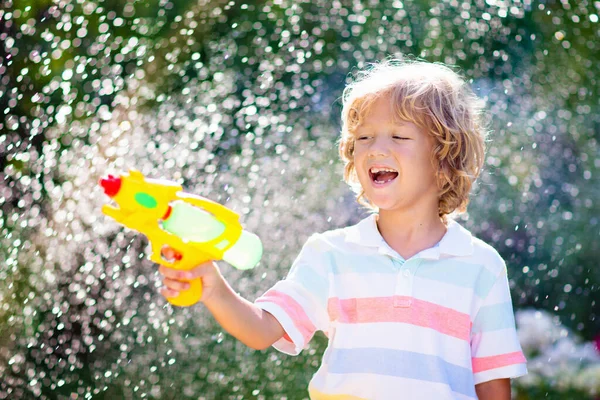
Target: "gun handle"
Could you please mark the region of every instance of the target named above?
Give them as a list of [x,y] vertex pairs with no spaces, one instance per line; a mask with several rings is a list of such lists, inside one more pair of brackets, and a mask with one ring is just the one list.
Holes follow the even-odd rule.
[[190,287],[188,290],[183,291],[176,297],[167,298],[168,302],[175,306],[184,307],[190,306],[195,304],[200,301],[202,294],[202,283],[201,278],[197,278],[189,281]]
[[[162,247],[159,247],[158,242],[152,243],[153,251],[150,257],[151,260],[167,267],[179,270],[189,270],[211,259],[210,257],[198,250],[185,245],[181,241],[180,246],[176,246],[174,249],[179,255],[176,260],[168,260],[162,257]],[[171,297],[166,299],[173,305],[183,307],[191,306],[200,301],[203,291],[201,277],[188,281],[190,288],[181,292],[177,297]]]

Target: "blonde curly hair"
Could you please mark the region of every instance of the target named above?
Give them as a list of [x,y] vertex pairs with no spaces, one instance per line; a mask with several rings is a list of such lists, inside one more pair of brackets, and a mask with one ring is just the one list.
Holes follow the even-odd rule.
[[355,191],[359,203],[375,211],[376,207],[370,204],[358,180],[353,159],[355,139],[355,132],[376,100],[388,95],[399,120],[411,122],[433,137],[434,143],[431,160],[437,173],[437,183],[439,191],[439,215],[445,222],[449,214],[458,214],[466,211],[472,184],[481,172],[484,162],[486,130],[486,117],[484,111],[484,102],[475,95],[465,80],[457,73],[444,64],[404,59],[391,59],[377,64],[373,64],[367,69],[358,73],[354,81],[345,88],[343,93],[342,130],[339,142],[339,153],[345,164],[344,179]]

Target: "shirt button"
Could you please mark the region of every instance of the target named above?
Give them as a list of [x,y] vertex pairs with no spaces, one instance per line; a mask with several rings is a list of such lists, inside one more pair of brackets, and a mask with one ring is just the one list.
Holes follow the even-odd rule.
[[411,274],[409,270],[404,270],[403,274],[404,274],[405,277],[409,277]]

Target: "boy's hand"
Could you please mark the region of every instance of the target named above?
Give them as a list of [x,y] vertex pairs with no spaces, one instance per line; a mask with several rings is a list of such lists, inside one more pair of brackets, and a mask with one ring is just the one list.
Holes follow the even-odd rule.
[[[217,266],[212,260],[187,271],[177,270],[160,265],[159,271],[163,276],[165,287],[160,291],[166,298],[178,296],[180,291],[185,290],[189,287],[187,281],[200,278],[203,286],[202,296],[200,300],[212,314],[217,322],[229,333],[248,346],[258,350],[266,349],[282,337],[285,332],[281,325],[274,316],[238,295],[228,284],[222,276]],[[166,260],[176,260],[178,255],[173,249],[165,248],[161,253]]]
[[[163,282],[165,287],[161,289],[161,294],[166,298],[177,297],[180,291],[188,290],[189,286],[188,281],[198,278],[202,279],[202,296],[200,301],[204,303],[215,295],[217,292],[225,287],[225,282],[216,263],[212,261],[208,261],[190,270],[177,270],[160,264],[159,271],[163,276]],[[162,256],[166,259],[170,260],[177,259],[178,253],[171,248],[165,247],[162,251]]]

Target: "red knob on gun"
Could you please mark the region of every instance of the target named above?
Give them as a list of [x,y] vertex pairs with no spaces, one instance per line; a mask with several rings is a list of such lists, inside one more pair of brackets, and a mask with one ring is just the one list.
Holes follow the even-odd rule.
[[113,198],[119,191],[122,183],[121,178],[112,175],[108,175],[108,177],[100,180],[100,184],[104,190],[105,194]]

